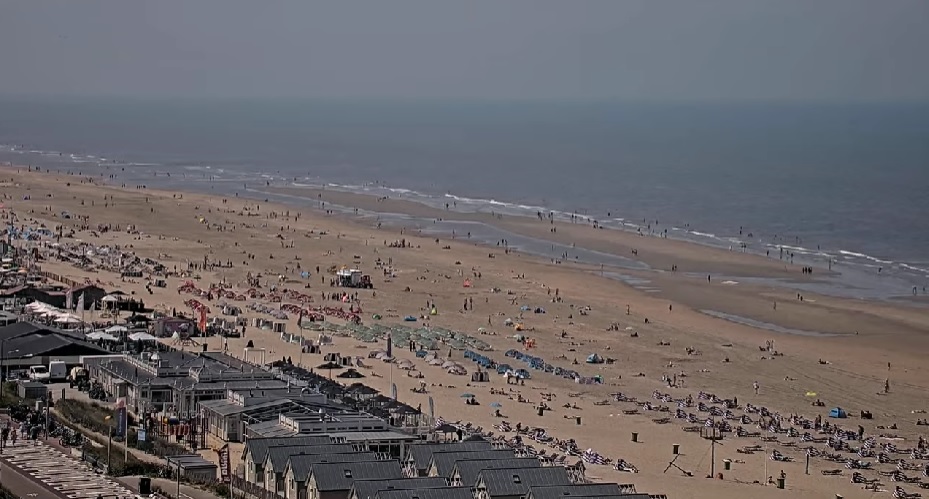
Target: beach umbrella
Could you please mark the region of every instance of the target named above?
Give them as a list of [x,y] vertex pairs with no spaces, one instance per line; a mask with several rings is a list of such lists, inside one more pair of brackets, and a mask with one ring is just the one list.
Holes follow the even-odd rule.
[[465,393],[461,394],[460,398],[475,398],[475,395],[471,393]]
[[332,376],[332,369],[342,369],[343,367],[342,365],[334,362],[328,362],[317,366],[317,369],[328,369],[329,373],[330,380]]
[[502,406],[502,404],[498,402],[492,402],[490,405],[490,407],[495,408],[501,408]]

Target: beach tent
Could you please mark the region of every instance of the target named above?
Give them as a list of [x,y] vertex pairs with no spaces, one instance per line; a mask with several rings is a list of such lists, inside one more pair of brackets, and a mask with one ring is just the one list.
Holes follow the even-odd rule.
[[847,418],[847,414],[846,411],[841,408],[837,407],[832,409],[831,409],[829,413],[829,417],[836,418]]
[[602,357],[601,357],[595,353],[594,353],[592,354],[591,354],[587,357],[586,362],[592,364],[597,364],[602,363],[604,362]]
[[105,332],[112,334],[116,334],[125,333],[129,330],[124,326],[119,325],[115,325],[106,329]]
[[142,332],[138,332],[129,335],[128,338],[133,341],[139,342],[144,341],[155,341],[156,337],[148,333]]
[[104,332],[98,331],[89,333],[84,336],[89,340],[97,341],[98,340],[111,341],[115,342],[119,340],[112,335]]

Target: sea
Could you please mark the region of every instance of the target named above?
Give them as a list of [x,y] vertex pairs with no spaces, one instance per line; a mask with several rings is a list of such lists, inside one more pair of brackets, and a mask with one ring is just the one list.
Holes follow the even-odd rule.
[[[266,186],[308,186],[398,197],[452,210],[535,216],[540,212],[566,220],[574,216],[596,221],[609,229],[639,231],[739,251],[746,251],[832,269],[842,276],[825,282],[783,284],[836,295],[886,299],[924,295],[929,282],[929,104],[703,103],[662,103],[229,99],[26,98],[0,97],[0,162],[104,176],[116,174],[113,183],[269,198],[309,206],[312,200],[267,193]],[[563,252],[548,242],[515,237],[490,226],[466,228],[489,243],[504,238],[533,253]],[[585,260],[623,268],[642,267],[627,256],[571,248]],[[391,214],[365,214],[385,221]]]

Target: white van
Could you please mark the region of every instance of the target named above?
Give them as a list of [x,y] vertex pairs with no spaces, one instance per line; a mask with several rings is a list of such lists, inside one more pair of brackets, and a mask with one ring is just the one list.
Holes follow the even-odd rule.
[[31,381],[46,383],[50,381],[50,375],[49,371],[47,367],[42,365],[35,365],[29,367],[28,376]]

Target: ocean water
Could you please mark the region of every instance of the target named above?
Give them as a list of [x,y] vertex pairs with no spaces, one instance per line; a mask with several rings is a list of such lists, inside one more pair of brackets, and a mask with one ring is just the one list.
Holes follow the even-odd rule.
[[0,161],[91,173],[118,173],[117,182],[206,191],[242,191],[245,184],[253,196],[269,181],[277,185],[306,185],[398,196],[459,210],[529,214],[551,210],[564,219],[575,212],[617,229],[647,231],[724,247],[777,255],[782,247],[797,259],[855,274],[852,287],[882,296],[905,295],[929,283],[929,104],[869,105],[678,105],[664,104],[285,101],[281,100],[149,101],[86,99],[17,100],[0,98]]

